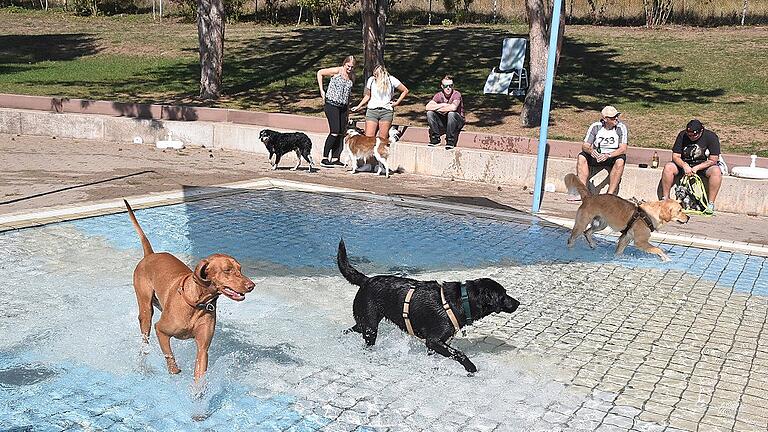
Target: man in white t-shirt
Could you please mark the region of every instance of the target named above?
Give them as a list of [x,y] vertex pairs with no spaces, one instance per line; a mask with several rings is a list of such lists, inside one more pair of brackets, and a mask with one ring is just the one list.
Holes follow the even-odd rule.
[[[608,194],[616,194],[624,169],[628,144],[628,131],[626,125],[619,120],[620,113],[614,106],[605,106],[601,112],[601,120],[590,125],[582,145],[582,151],[577,157],[577,174],[582,183],[586,185],[590,174],[590,167],[606,168],[609,172],[609,183]],[[578,196],[568,197],[568,201],[580,201]]]

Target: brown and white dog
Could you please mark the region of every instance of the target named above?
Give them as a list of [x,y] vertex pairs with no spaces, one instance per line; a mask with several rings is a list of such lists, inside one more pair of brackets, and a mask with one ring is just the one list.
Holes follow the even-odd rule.
[[577,211],[574,225],[570,236],[567,242],[568,247],[572,247],[579,234],[583,233],[590,247],[596,247],[592,238],[593,232],[602,230],[608,226],[615,231],[621,232],[615,253],[621,255],[629,242],[633,240],[636,246],[646,252],[658,255],[662,261],[668,261],[669,257],[659,248],[654,246],[649,243],[651,232],[666,223],[674,220],[679,223],[687,223],[689,218],[678,201],[670,199],[636,204],[612,194],[597,195],[593,196],[577,176],[571,173],[565,176],[564,181],[569,190],[577,190],[583,202]]
[[389,178],[390,168],[388,162],[390,154],[390,146],[399,140],[400,132],[396,127],[392,126],[389,130],[389,137],[388,141],[383,141],[378,136],[372,137],[365,136],[362,131],[356,128],[349,128],[344,139],[344,148],[340,158],[344,163],[346,167],[352,165],[352,173],[357,172],[357,165],[359,160],[365,160],[371,157],[375,158],[379,163],[377,175],[381,174],[383,165],[386,177]]
[[130,218],[142,244],[144,256],[135,268],[133,282],[139,310],[138,317],[144,344],[148,343],[155,305],[162,313],[155,326],[157,339],[165,357],[169,373],[176,374],[180,372],[171,349],[170,338],[185,339],[195,338],[197,349],[194,376],[196,383],[204,376],[208,365],[208,352],[214,333],[216,321],[216,301],[221,294],[235,301],[245,300],[245,294],[253,291],[254,283],[241,272],[241,266],[233,257],[222,254],[214,254],[200,261],[193,271],[177,258],[166,252],[155,253],[139,224],[128,202],[124,200]]

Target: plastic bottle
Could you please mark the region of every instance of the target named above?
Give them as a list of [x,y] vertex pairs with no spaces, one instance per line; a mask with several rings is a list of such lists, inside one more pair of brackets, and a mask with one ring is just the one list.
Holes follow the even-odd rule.
[[652,168],[658,168],[659,164],[659,157],[656,151],[655,150],[652,158],[651,167]]

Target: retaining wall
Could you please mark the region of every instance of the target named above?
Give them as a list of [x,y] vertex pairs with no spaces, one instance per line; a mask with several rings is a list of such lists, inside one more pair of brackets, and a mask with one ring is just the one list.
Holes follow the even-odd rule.
[[[283,131],[304,130],[313,142],[313,157],[319,162],[327,131],[327,124],[323,118],[278,114],[254,113],[232,110],[219,110],[218,114],[226,112],[225,116],[195,113],[195,121],[174,121],[161,117],[184,118],[190,114],[181,109],[173,112],[154,106],[118,110],[111,104],[107,115],[66,112],[62,109],[33,110],[0,108],[0,133],[51,136],[130,143],[139,136],[146,145],[169,137],[182,140],[186,145],[246,151],[266,155],[267,151],[258,139],[259,132],[266,127]],[[531,139],[469,132],[462,132],[458,148],[448,152],[442,147],[429,147],[425,145],[428,138],[426,129],[409,127],[393,149],[392,163],[408,172],[427,175],[534,188],[537,142]],[[718,211],[768,216],[768,181],[725,177],[717,202]],[[653,200],[658,199],[661,169],[639,168],[636,163],[649,161],[654,150],[631,148],[619,192],[619,196]],[[579,151],[580,143],[549,141],[545,183],[553,183],[557,192],[566,192],[562,177],[575,170],[575,155]],[[724,155],[730,165],[749,165],[749,157],[742,155]],[[603,171],[593,177],[593,184],[604,191],[607,172]],[[659,151],[662,164],[671,158],[670,151]],[[284,160],[286,164],[293,163],[293,155],[288,155]],[[760,158],[757,166],[768,166],[766,160]],[[137,112],[158,118],[139,118]],[[233,121],[256,122],[261,124],[241,124]],[[94,103],[85,107],[93,112]],[[0,96],[0,107],[5,102]]]

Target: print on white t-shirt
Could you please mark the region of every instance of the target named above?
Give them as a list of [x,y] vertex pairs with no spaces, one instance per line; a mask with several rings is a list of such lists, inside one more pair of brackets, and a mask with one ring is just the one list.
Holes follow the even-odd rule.
[[591,144],[600,154],[608,154],[618,149],[621,144],[627,144],[627,130],[625,125],[620,122],[612,129],[608,129],[604,128],[602,122],[595,122],[590,126],[586,135],[584,141]]

